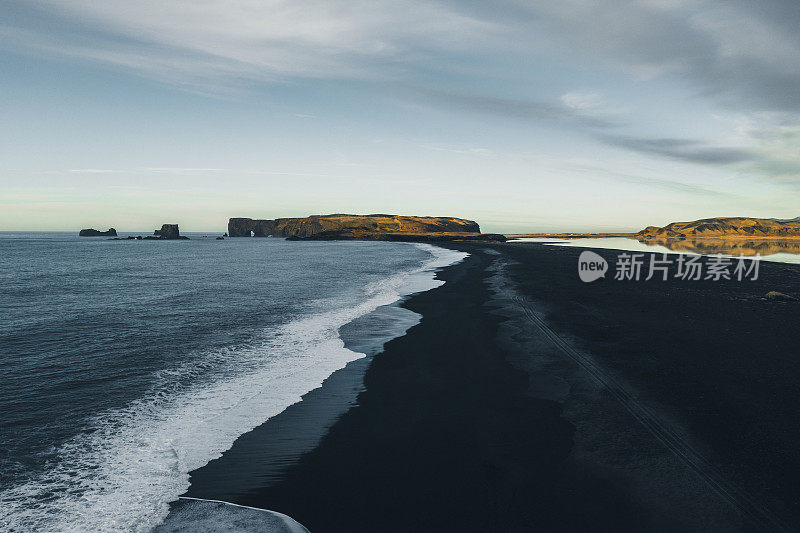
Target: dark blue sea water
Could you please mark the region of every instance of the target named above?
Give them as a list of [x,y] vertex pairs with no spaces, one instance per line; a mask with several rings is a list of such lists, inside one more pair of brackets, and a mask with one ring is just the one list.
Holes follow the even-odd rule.
[[[403,295],[435,286],[432,270],[459,260],[463,254],[427,245],[378,242],[289,242],[279,239],[228,239],[221,241],[192,234],[190,241],[119,241],[62,234],[0,233],[0,530],[148,530],[160,522],[168,511],[168,504],[188,489],[188,473],[222,454],[234,440],[297,401],[336,370],[363,355],[345,348],[338,328],[397,300]],[[383,317],[384,337],[368,335],[383,341],[393,328]]]

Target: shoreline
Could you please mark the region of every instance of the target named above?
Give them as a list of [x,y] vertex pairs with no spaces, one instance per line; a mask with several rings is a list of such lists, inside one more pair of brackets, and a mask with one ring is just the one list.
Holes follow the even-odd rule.
[[[559,475],[557,466],[568,454],[571,426],[561,419],[558,403],[526,396],[526,376],[495,353],[497,328],[502,319],[487,312],[488,287],[482,282],[486,268],[495,257],[481,252],[457,265],[445,268],[438,276],[447,282],[441,287],[414,295],[400,305],[422,315],[422,321],[402,336],[394,339],[374,358],[364,374],[365,389],[358,394],[358,404],[341,416],[313,450],[287,469],[281,480],[237,497],[234,503],[275,510],[290,516],[313,531],[389,531],[470,529],[479,524],[483,527],[525,528],[533,519],[545,528],[557,525],[552,516],[541,512],[556,505],[560,510],[559,521],[584,500],[562,491],[554,495],[549,492]],[[572,519],[571,526],[642,524],[642,520],[631,501],[617,490],[580,477],[571,483],[595,494],[582,514]],[[193,495],[210,498],[211,483],[199,486],[193,473]],[[220,471],[225,471],[225,456],[218,461]],[[431,473],[438,470],[443,475],[432,480]],[[628,517],[619,517],[620,508],[628,511]],[[540,506],[529,507],[530,500],[540,502]],[[501,494],[493,494],[493,488],[501,488]],[[439,334],[449,328],[445,339]],[[392,524],[385,522],[390,512]]]
[[[431,256],[417,268],[400,273],[402,280],[396,288],[400,298],[392,303],[380,306],[340,327],[339,334],[345,349],[360,355],[325,378],[319,386],[303,394],[300,400],[237,438],[230,448],[222,452],[222,456],[189,473],[191,484],[181,498],[196,498],[234,503],[247,489],[260,488],[280,478],[284,469],[304,453],[313,449],[330,426],[355,403],[357,395],[363,388],[363,376],[373,357],[380,352],[385,342],[405,334],[408,329],[419,322],[420,315],[402,307],[402,303],[415,294],[436,288],[441,282],[435,278],[436,271],[462,259],[457,251],[431,247]],[[181,518],[174,512],[182,504],[178,500],[170,504],[170,514],[157,530],[171,530]],[[427,249],[430,245],[416,242],[417,247]],[[392,275],[383,282],[392,282],[397,275]]]
[[[790,489],[792,476],[776,467],[792,450],[776,424],[787,424],[797,389],[783,391],[786,408],[771,417],[769,397],[749,408],[746,396],[718,381],[748,379],[742,355],[753,357],[750,319],[755,315],[760,326],[774,320],[787,325],[800,314],[793,305],[757,302],[755,297],[766,287],[800,293],[796,267],[777,263],[764,268],[762,279],[749,285],[698,283],[693,285],[612,283],[581,284],[574,269],[580,249],[513,243],[450,243],[442,247],[469,252],[471,257],[436,274],[446,284],[403,300],[399,306],[422,315],[420,322],[389,342],[373,359],[362,359],[335,373],[305,399],[263,425],[278,424],[293,408],[325,408],[325,395],[348,388],[355,400],[300,457],[286,462],[277,476],[232,496],[231,502],[285,513],[313,531],[376,531],[505,529],[588,530],[619,529],[750,530],[749,522],[764,526],[772,519],[798,524],[797,495]],[[526,297],[531,309],[553,333],[591,359],[648,410],[742,496],[727,500],[640,421],[575,361],[568,361],[548,337],[525,322],[517,297]],[[695,317],[725,301],[728,308],[760,306],[766,315],[738,314],[717,334],[683,320],[673,324],[675,316]],[[218,481],[197,474],[214,467],[221,475],[231,472],[231,452],[192,474],[190,495],[213,499]],[[715,379],[703,357],[719,341],[730,351],[743,344],[734,367]],[[780,354],[800,339],[793,333],[756,354],[773,360],[761,366],[768,372],[782,365]],[[271,438],[257,429],[244,436],[256,454]],[[671,347],[658,322],[669,322],[672,335],[682,340]],[[739,428],[759,423],[769,431],[760,437]],[[758,441],[763,457],[741,455]],[[667,357],[681,349],[683,365]],[[289,432],[283,445],[292,448],[295,435]],[[721,365],[725,350],[711,357]],[[736,506],[749,498],[753,507]],[[719,426],[740,419],[736,426]]]
[[340,332],[345,348],[364,355],[332,373],[316,388],[301,396],[301,400],[261,424],[252,430],[241,435],[221,457],[190,473],[190,487],[182,497],[209,499],[234,503],[249,492],[278,482],[287,468],[296,463],[301,455],[314,449],[330,427],[346,412],[355,405],[358,394],[364,390],[363,381],[364,374],[384,342],[380,333],[373,338],[366,337],[363,330],[391,319],[395,326],[392,339],[404,335],[408,329],[419,322],[420,316],[401,307],[402,302],[412,296],[406,296],[397,302],[379,308],[343,326]]

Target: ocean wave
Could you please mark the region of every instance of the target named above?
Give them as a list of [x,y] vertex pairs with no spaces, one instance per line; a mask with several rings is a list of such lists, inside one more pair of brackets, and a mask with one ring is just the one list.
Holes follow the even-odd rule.
[[[96,417],[90,427],[55,450],[56,460],[43,473],[0,494],[0,529],[11,531],[45,530],[52,531],[149,531],[166,517],[170,504],[189,488],[189,473],[221,455],[239,437],[300,400],[302,395],[320,386],[330,374],[364,355],[345,348],[338,328],[380,307],[394,303],[406,294],[428,290],[444,283],[434,279],[433,271],[464,259],[468,254],[423,244],[414,244],[432,255],[417,268],[399,273],[365,287],[361,301],[299,318],[265,332],[259,343],[211,353],[169,371],[160,371],[149,394],[121,409],[108,411]],[[209,368],[215,368],[214,380],[203,380]]]
[[231,530],[231,525],[235,524],[236,531],[242,533],[254,532],[265,533],[309,533],[308,529],[290,517],[278,512],[230,503],[225,501],[181,497],[179,502],[172,510],[168,518],[155,529],[156,533],[180,533],[188,531],[202,531],[207,532]]

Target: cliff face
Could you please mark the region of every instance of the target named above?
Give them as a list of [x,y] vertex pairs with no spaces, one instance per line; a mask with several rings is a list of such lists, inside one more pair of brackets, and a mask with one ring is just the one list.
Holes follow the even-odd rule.
[[114,228],[110,228],[106,231],[101,231],[94,229],[90,228],[80,230],[79,236],[84,237],[91,237],[110,236],[114,237],[118,235]]
[[660,240],[742,238],[791,238],[800,237],[800,221],[778,221],[770,219],[766,219],[735,217],[736,218],[715,218],[705,219],[689,222],[675,222],[663,227],[648,227],[637,233],[635,237],[642,240]]
[[268,235],[294,238],[341,239],[382,238],[391,236],[408,235],[428,236],[450,234],[456,236],[463,236],[480,234],[480,227],[476,222],[452,217],[428,217],[385,215],[356,215],[335,214],[331,215],[317,215],[301,218],[282,218],[271,220],[255,220],[247,218],[230,218],[228,226],[228,234],[232,237],[252,236],[263,237]]
[[255,237],[265,237],[271,235],[278,236],[276,229],[275,220],[256,220],[248,218],[230,218],[228,225],[228,235],[231,237],[247,237],[251,236],[251,231]]

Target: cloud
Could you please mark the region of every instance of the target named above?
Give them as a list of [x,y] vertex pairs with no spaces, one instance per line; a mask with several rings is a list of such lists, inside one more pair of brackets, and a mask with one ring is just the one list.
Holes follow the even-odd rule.
[[568,108],[580,111],[596,110],[605,106],[603,97],[599,93],[584,91],[572,91],[562,95],[560,98],[561,102]]
[[[124,173],[124,170],[106,169],[101,169],[87,168],[85,169],[69,169],[65,172],[79,174],[101,174],[120,173]],[[59,172],[57,171],[48,171],[51,172]]]
[[708,188],[700,185],[690,184],[666,179],[621,173],[610,173],[611,177],[621,182],[648,186],[662,189],[667,191],[698,196],[704,196],[722,198],[729,198],[737,196],[727,192]]
[[[459,56],[480,73],[491,53],[522,66],[533,55],[568,50],[614,65],[640,80],[668,76],[689,80],[697,92],[738,107],[745,103],[751,108],[800,112],[800,4],[795,0],[752,2],[748,0],[708,0],[701,2],[669,0],[503,0],[491,5],[451,0],[170,0],[104,0],[12,0],[4,10],[10,14],[0,26],[0,34],[6,45],[110,63],[176,84],[235,85],[238,80],[284,80],[292,77],[382,79],[411,78],[431,67],[457,69]],[[598,96],[590,91],[565,93],[561,103],[575,110],[590,110],[599,103]],[[530,109],[522,112],[547,113]]]
[[442,146],[425,144],[420,146],[428,150],[442,152],[464,155],[476,156],[486,158],[496,157],[495,152],[491,149],[479,147],[464,147]]
[[95,168],[73,169],[30,169],[0,168],[0,172],[21,176],[52,175],[58,176],[63,175],[67,176],[71,175],[92,177],[96,175],[123,175],[130,177],[157,176],[161,174],[171,175],[177,177],[185,176],[216,175],[223,174],[227,176],[280,176],[329,179],[352,179],[352,177],[340,174],[315,172],[290,171],[249,168],[214,168],[192,167],[133,167],[129,168],[115,168],[105,169]]
[[655,155],[671,159],[700,164],[729,164],[745,162],[754,159],[754,154],[749,149],[709,146],[707,142],[690,139],[666,138],[646,138],[622,135],[615,135],[603,134],[596,137],[607,144],[640,153]]
[[745,104],[754,108],[800,112],[800,31],[800,4],[795,0],[775,0],[768,2],[752,2],[748,0],[710,0],[702,2],[666,0],[563,0],[558,2],[517,0],[513,2],[519,11],[516,15],[518,24],[537,27],[563,42],[623,69],[635,77],[646,79],[667,76],[682,78],[693,83],[700,93],[723,100],[734,106]]
[[[537,168],[565,169],[571,172],[576,171],[590,176],[594,179],[601,178],[607,180],[659,189],[669,192],[675,192],[691,196],[715,198],[734,198],[738,196],[726,190],[715,189],[707,186],[653,176],[652,172],[644,168],[637,169],[632,167],[630,161],[603,161],[581,157],[557,158],[536,154],[524,154],[525,159],[535,163]],[[622,172],[620,168],[629,168]],[[503,155],[508,158],[508,153]]]
[[[533,56],[568,50],[614,65],[640,80],[668,76],[689,80],[697,92],[738,107],[745,103],[751,108],[800,112],[800,4],[795,0],[752,1],[748,0],[708,0],[700,2],[673,0],[501,0],[490,5],[451,0],[174,0],[167,2],[160,0],[13,0],[4,4],[5,20],[0,25],[0,37],[10,46],[110,63],[177,84],[234,84],[238,80],[283,80],[294,77],[392,79],[413,77],[428,68],[457,68],[459,56],[480,72],[491,53],[522,66]],[[596,102],[591,92],[565,94],[562,103],[574,109],[590,109]]]
[[641,154],[705,165],[726,165],[758,160],[758,154],[747,148],[715,146],[708,141],[686,138],[655,138],[617,133],[614,131],[628,124],[596,111],[602,110],[604,105],[601,96],[591,93],[568,93],[562,96],[558,103],[503,98],[494,96],[437,92],[427,92],[437,102],[473,111],[537,122],[545,121],[576,129],[601,143]]
[[224,78],[271,80],[295,77],[373,78],[391,76],[393,68],[401,69],[410,56],[419,57],[433,51],[444,52],[464,50],[481,42],[494,31],[492,23],[470,17],[443,3],[418,0],[355,0],[346,2],[321,0],[175,0],[168,2],[157,0],[107,0],[100,2],[85,0],[34,0],[27,2],[11,2],[14,15],[0,26],[0,34],[11,45],[113,64],[175,83],[218,83]]
[[544,121],[575,125],[576,124],[596,128],[609,128],[619,126],[620,123],[610,118],[586,112],[582,109],[571,107],[560,102],[550,102],[509,98],[490,95],[484,95],[436,90],[420,90],[419,94],[430,101],[442,105],[504,117],[530,121]]
[[[7,16],[0,24],[2,45],[111,64],[170,83],[215,92],[238,89],[253,82],[293,80],[299,78],[339,78],[402,81],[402,87],[416,83],[415,96],[437,106],[572,129],[603,144],[639,154],[700,165],[739,165],[755,173],[786,181],[800,174],[798,125],[793,123],[800,114],[800,3],[796,0],[753,2],[746,0],[559,0],[503,0],[490,4],[449,0],[177,0],[166,2],[159,0],[12,0],[3,7]],[[747,146],[726,146],[700,139],[630,133],[635,130],[637,118],[609,108],[604,95],[595,90],[573,90],[525,99],[447,89],[465,80],[485,80],[491,61],[500,58],[525,70],[533,58],[559,61],[564,81],[585,68],[575,58],[604,70],[615,68],[640,81],[667,78],[712,101],[753,116],[766,111],[785,118],[761,121],[741,135]],[[455,69],[467,64],[459,79],[431,76],[431,70]]]
[[738,131],[743,137],[751,140],[754,144],[753,150],[755,157],[752,164],[753,170],[774,181],[787,183],[796,186],[800,186],[800,132],[800,118],[795,116],[781,113],[763,113],[750,116],[740,121]]

